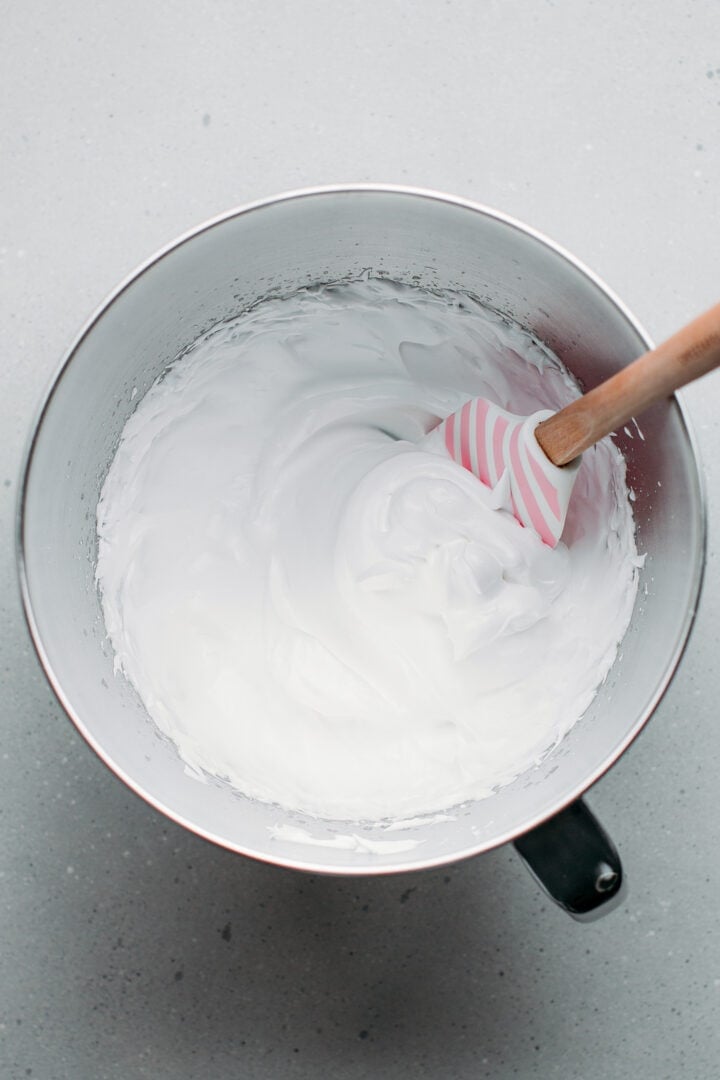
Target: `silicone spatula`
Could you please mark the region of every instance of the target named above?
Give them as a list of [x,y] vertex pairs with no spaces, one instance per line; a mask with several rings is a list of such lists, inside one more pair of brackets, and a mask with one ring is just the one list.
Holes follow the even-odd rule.
[[508,483],[513,514],[521,524],[534,530],[546,544],[555,548],[561,536],[582,452],[638,415],[653,404],[720,365],[720,303],[601,384],[556,413],[544,409],[528,417],[517,416],[481,398],[471,399],[438,426],[450,455],[492,489],[501,482]]

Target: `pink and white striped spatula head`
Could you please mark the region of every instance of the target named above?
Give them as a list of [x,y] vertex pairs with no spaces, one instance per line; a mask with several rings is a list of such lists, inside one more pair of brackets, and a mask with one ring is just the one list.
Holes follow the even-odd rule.
[[529,417],[516,416],[480,397],[467,402],[457,411],[446,418],[435,431],[442,435],[445,447],[455,461],[476,475],[481,482],[493,489],[502,482],[509,483],[510,502],[514,516],[523,526],[533,529],[547,545],[555,548],[562,534],[571,493],[580,463],[580,458],[562,467],[555,466],[545,454],[534,436],[535,426],[553,414],[548,410],[539,411]]

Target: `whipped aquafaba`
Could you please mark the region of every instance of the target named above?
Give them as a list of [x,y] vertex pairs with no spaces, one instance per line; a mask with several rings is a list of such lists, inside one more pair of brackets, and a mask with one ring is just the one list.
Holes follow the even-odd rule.
[[140,402],[123,433],[99,500],[97,579],[117,669],[132,683],[151,717],[189,766],[225,779],[248,796],[332,819],[377,820],[433,812],[489,795],[541,759],[583,714],[610,669],[631,615],[641,560],[637,556],[623,458],[608,439],[584,454],[561,543],[553,550],[493,502],[491,491],[451,459],[440,440],[423,442],[428,432],[470,397],[482,396],[517,414],[560,408],[580,392],[558,361],[533,338],[468,298],[368,280],[300,292],[287,299],[271,300],[208,333],[170,367]]

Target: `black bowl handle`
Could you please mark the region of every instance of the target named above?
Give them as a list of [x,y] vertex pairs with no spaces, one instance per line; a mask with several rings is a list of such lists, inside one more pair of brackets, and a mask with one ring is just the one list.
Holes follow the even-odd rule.
[[579,921],[591,921],[608,913],[620,904],[626,893],[621,862],[613,843],[581,798],[567,808],[516,840],[515,847],[528,868],[553,901]]

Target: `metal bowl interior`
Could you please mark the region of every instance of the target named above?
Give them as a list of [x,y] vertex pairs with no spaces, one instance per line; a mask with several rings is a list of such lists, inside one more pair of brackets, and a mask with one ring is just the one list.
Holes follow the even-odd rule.
[[[218,782],[201,782],[185,769],[173,746],[156,731],[131,687],[114,673],[94,580],[96,552],[95,511],[101,485],[124,424],[141,396],[166,366],[204,331],[269,296],[287,294],[304,285],[353,279],[367,273],[419,286],[466,291],[537,335],[589,389],[644,351],[650,342],[627,311],[602,283],[559,247],[519,223],[479,206],[427,191],[357,185],[292,193],[239,209],[205,224],[159,253],[122,284],[90,321],[66,355],[44,403],[28,449],[18,515],[20,577],[29,626],[47,676],[74,724],[112,770],[150,804],[195,832],[230,849],[282,865],[336,873],[382,873],[437,865],[486,850],[515,837],[571,802],[608,769],[641,729],[672,677],[692,623],[702,575],[705,528],[703,494],[694,444],[679,402],[672,398],[642,416],[641,432],[617,433],[633,490],[639,551],[647,553],[633,618],[612,671],[583,719],[542,762],[492,797],[455,808],[451,820],[415,824],[389,834],[382,826],[343,822],[317,822],[243,797]],[[277,838],[278,824],[305,831],[307,841]]]

